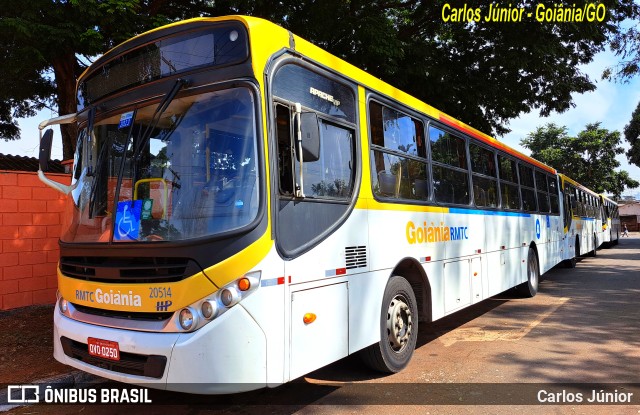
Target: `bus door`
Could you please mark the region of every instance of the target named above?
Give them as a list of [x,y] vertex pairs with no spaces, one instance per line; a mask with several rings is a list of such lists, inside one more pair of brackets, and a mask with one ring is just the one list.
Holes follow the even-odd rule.
[[284,63],[276,66],[272,84],[273,140],[271,148],[277,153],[277,166],[273,163],[272,170],[278,172],[275,181],[275,234],[278,250],[285,261],[285,277],[288,281],[290,314],[289,377],[294,378],[346,356],[349,352],[349,305],[351,276],[367,271],[368,238],[366,210],[354,209],[357,189],[357,169],[356,110],[355,89],[332,78],[297,60],[285,58]]

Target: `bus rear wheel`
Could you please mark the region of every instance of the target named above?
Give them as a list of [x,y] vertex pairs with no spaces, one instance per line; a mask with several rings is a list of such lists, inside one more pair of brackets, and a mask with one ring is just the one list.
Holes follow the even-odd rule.
[[412,356],[415,348],[418,331],[418,312],[416,299],[412,287],[405,278],[398,276],[393,276],[388,282],[384,293],[380,321],[380,331],[381,341],[368,347],[361,352],[361,356],[366,365],[377,371],[388,373],[396,373],[406,367]]
[[579,242],[578,238],[576,236],[575,246],[575,250],[574,257],[570,259],[565,260],[564,262],[566,267],[569,268],[575,268],[577,263],[577,259],[580,253]]
[[538,287],[540,276],[539,268],[537,256],[533,248],[529,248],[528,252],[527,265],[527,281],[521,284],[517,288],[519,293],[524,297],[534,297],[538,291]]

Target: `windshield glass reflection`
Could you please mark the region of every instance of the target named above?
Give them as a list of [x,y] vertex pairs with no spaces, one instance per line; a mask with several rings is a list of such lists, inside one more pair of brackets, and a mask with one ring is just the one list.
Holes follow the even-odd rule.
[[129,112],[116,114],[96,121],[92,128],[81,131],[78,143],[73,181],[78,183],[71,196],[61,239],[68,242],[109,242],[182,240],[214,235],[242,228],[254,220],[258,210],[258,188],[256,139],[253,96],[247,88],[235,88],[198,95],[174,99],[162,114],[152,131],[147,131],[157,105],[152,105]]

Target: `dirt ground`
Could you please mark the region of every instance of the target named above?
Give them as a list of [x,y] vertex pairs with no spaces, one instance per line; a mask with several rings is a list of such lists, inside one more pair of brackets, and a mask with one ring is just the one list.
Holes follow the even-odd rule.
[[0,384],[14,384],[29,383],[36,380],[70,372],[73,368],[58,363],[53,357],[53,305],[27,307],[6,311],[0,311]]

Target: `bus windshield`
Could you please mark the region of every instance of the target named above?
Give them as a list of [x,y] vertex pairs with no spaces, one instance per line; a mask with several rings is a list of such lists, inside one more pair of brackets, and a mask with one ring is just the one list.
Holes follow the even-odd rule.
[[79,134],[72,191],[61,240],[67,242],[141,242],[172,241],[214,236],[239,229],[251,223],[256,217],[258,210],[258,182],[255,107],[254,97],[248,88],[239,87],[173,99],[161,114],[154,114],[158,106],[154,104],[119,113],[98,114]]

